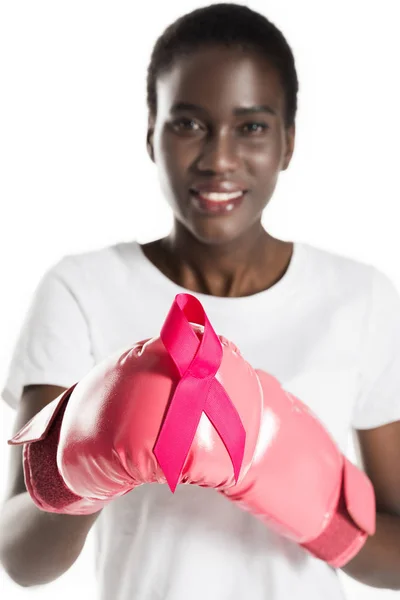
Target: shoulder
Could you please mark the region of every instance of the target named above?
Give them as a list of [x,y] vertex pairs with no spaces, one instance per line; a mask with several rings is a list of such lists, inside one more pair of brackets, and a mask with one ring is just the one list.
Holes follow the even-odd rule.
[[386,277],[377,267],[363,260],[348,256],[344,254],[319,247],[312,244],[302,243],[301,245],[306,258],[307,271],[314,284],[322,288],[326,292],[330,291],[333,295],[340,294],[355,294],[370,295],[373,283],[376,277]]
[[111,280],[116,281],[120,278],[125,276],[126,272],[130,270],[138,252],[138,244],[135,240],[130,242],[121,242],[109,245],[83,252],[64,255],[58,260],[50,266],[44,276],[60,280],[71,289],[75,288],[76,286],[89,285],[99,281],[108,282]]
[[400,313],[400,292],[398,284],[385,270],[371,263],[312,245],[303,243],[303,250],[306,257],[307,272],[312,285],[320,289],[324,294],[328,294],[332,297],[339,298],[345,302],[359,300],[364,304],[367,311],[379,310],[383,312],[385,308],[393,314],[393,311]]

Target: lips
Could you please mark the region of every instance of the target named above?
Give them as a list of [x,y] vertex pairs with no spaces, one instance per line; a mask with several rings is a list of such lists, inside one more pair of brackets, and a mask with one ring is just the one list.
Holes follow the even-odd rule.
[[235,197],[227,198],[222,197],[218,198],[214,198],[204,194],[191,191],[192,204],[195,209],[201,213],[215,216],[219,215],[228,214],[232,212],[242,204],[245,192],[239,190]]
[[191,193],[203,200],[211,202],[229,202],[237,199],[243,196],[244,191],[231,192],[230,193],[222,192],[198,192],[192,191]]
[[201,182],[191,187],[190,191],[201,194],[204,193],[228,193],[243,192],[247,191],[245,185],[240,182],[222,182],[218,183],[206,182]]

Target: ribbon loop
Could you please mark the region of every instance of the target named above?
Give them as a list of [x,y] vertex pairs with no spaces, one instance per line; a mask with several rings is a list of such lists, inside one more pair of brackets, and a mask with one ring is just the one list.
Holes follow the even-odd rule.
[[[162,342],[175,364],[181,378],[178,383],[161,427],[154,449],[154,453],[165,476],[170,489],[174,492],[198,427],[202,412],[206,414],[218,433],[230,456],[236,482],[238,478],[243,459],[245,443],[245,431],[238,412],[221,384],[215,377],[220,367],[223,355],[222,345],[211,324],[199,300],[190,294],[177,294],[162,328],[160,335]],[[203,326],[204,330],[200,341],[190,323],[196,323]]]

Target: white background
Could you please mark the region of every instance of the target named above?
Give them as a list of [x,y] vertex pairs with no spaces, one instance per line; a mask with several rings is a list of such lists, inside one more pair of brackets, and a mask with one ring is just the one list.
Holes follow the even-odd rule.
[[[203,4],[191,1],[145,2],[72,0],[68,2],[4,0],[0,5],[0,194],[1,203],[0,268],[1,295],[0,328],[0,381],[4,381],[13,345],[36,284],[46,268],[63,255],[133,238],[146,241],[167,233],[172,219],[160,192],[155,167],[147,156],[145,139],[147,122],[145,78],[152,45],[170,21]],[[300,84],[296,150],[290,169],[282,174],[274,196],[264,216],[265,225],[277,237],[302,240],[376,265],[390,276],[400,290],[399,181],[399,76],[400,38],[398,31],[400,4],[395,0],[337,0],[328,3],[315,0],[261,0],[248,3],[280,26],[294,51]],[[1,597],[8,600],[39,599],[94,598],[93,548],[91,536],[78,562],[59,580],[42,588],[18,589],[1,570]],[[1,400],[0,493],[4,487],[8,465],[8,445],[14,418],[13,411]],[[349,600],[398,598],[398,593],[367,588],[343,576]]]

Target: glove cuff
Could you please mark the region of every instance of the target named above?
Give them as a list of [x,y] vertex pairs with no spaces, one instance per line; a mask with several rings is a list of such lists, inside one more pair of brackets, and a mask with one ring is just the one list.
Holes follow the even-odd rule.
[[357,554],[364,544],[368,536],[375,532],[375,517],[376,513],[374,491],[371,483],[364,473],[344,458],[342,483],[336,509],[327,526],[320,536],[309,542],[300,545],[317,557],[325,561],[335,568],[341,568],[346,564]]
[[41,440],[28,443],[24,445],[23,456],[25,482],[32,499],[38,507],[45,511],[57,513],[64,513],[69,505],[74,504],[81,499],[70,491],[66,486],[58,470],[56,460],[58,443],[61,425],[67,402],[64,402],[50,426],[46,436]]
[[81,515],[95,513],[104,506],[105,502],[77,496],[67,487],[59,472],[57,465],[57,451],[63,417],[70,396],[75,386],[73,386],[46,406],[25,425],[8,443],[12,445],[19,445],[24,444],[23,453],[23,459],[24,475],[26,487],[35,505],[43,511],[64,514]]

